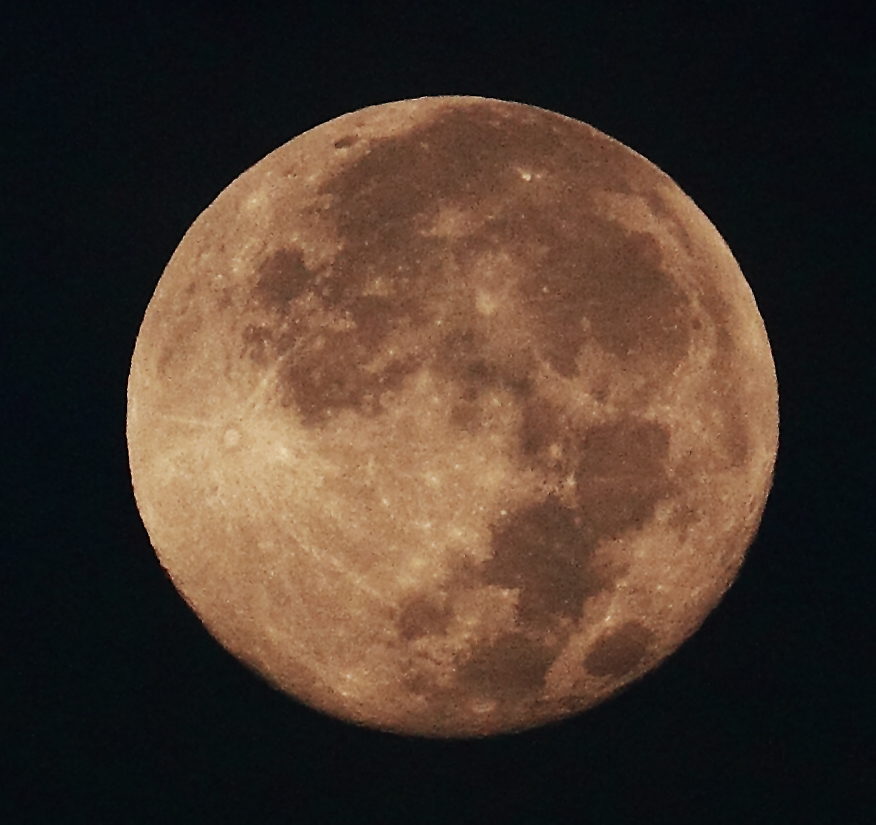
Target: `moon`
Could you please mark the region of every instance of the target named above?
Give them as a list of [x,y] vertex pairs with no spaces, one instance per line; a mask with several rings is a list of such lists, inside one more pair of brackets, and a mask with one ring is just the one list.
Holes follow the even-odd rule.
[[769,495],[778,441],[778,385],[765,326],[737,262],[713,225],[669,177],[640,155],[582,122],[526,105],[474,97],[432,97],[373,106],[318,126],[274,151],[230,184],[193,224],[170,259],[145,314],[133,354],[128,387],[127,439],[135,498],[156,554],[182,596],[221,645],[273,685],[317,710],[362,726],[408,735],[459,738],[521,731],[565,718],[601,702],[655,667],[696,631],[736,577]]

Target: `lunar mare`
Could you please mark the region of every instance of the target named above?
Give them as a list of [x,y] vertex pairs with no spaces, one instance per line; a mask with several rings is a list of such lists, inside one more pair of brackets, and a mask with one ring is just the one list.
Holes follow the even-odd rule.
[[446,97],[385,104],[340,117],[286,143],[232,183],[192,225],[169,262],[148,307],[135,348],[128,387],[128,440],[134,494],[156,552],[180,592],[221,644],[276,686],[322,711],[371,727],[423,736],[478,736],[533,727],[587,709],[652,669],[696,630],[735,578],[760,519],[771,482],[778,437],[777,385],[768,339],[750,289],[718,231],[669,177],[636,153],[583,123],[534,107],[478,98]]

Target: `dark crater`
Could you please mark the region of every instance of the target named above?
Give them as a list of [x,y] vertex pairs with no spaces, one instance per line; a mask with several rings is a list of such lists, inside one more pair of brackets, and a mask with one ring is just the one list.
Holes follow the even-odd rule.
[[337,149],[341,149],[348,148],[352,146],[359,141],[359,137],[355,135],[348,135],[334,142],[333,146]]

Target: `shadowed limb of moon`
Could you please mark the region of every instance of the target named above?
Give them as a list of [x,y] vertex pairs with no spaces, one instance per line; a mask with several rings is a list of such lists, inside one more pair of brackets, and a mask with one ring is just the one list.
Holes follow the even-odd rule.
[[386,104],[337,118],[285,144],[232,183],[194,223],[169,262],[146,313],[133,357],[128,390],[128,440],[135,497],[158,556],[181,593],[220,643],[275,685],[326,713],[377,728],[427,736],[478,736],[533,727],[590,707],[653,668],[694,632],[734,579],[756,529],[770,486],[778,439],[777,383],[764,325],[739,267],[714,227],[670,179],[645,159],[583,123],[525,105],[450,96]]

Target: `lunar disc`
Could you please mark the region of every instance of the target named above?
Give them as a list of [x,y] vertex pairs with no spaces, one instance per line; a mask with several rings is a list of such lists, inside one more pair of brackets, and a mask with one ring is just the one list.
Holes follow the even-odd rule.
[[281,146],[229,185],[187,231],[158,283],[137,339],[129,380],[127,434],[136,501],[157,555],[177,588],[217,641],[272,684],[320,711],[373,728],[424,736],[469,737],[526,729],[566,717],[599,703],[653,668],[696,630],[732,583],[756,531],[771,483],[778,438],[777,381],[764,324],[740,268],[714,226],[670,178],[641,156],[586,124],[535,107],[473,97],[439,97],[388,103],[336,118]]

